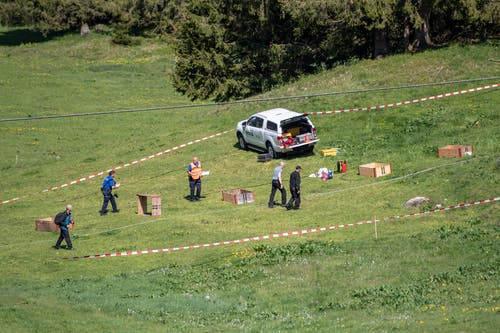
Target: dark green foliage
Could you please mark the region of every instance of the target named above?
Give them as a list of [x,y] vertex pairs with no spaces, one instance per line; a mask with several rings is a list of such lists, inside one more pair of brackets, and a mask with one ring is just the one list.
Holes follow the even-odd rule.
[[353,58],[374,58],[399,52],[414,51],[443,44],[458,39],[469,41],[495,36],[500,32],[500,4],[493,0],[453,1],[431,0],[422,1],[398,0],[357,1],[255,0],[241,1],[205,0],[122,0],[116,1],[92,0],[83,2],[75,0],[5,0],[0,2],[0,25],[27,25],[46,34],[56,31],[76,31],[85,23],[92,27],[98,24],[114,25],[113,43],[129,46],[136,41],[129,35],[171,35],[177,38],[178,58],[173,77],[176,89],[192,99],[223,101],[247,97],[266,91],[307,74],[330,68]]
[[112,42],[116,44],[126,45],[130,45],[132,43],[132,39],[127,30],[123,25],[116,25],[114,29],[113,28],[112,38]]
[[264,91],[277,84],[285,82],[302,71],[300,66],[292,68],[285,65],[290,57],[287,43],[289,32],[292,28],[290,20],[280,12],[277,0],[266,2],[265,8],[261,8],[262,3],[258,1],[249,1],[242,3],[238,1],[219,1],[205,2],[192,1],[189,7],[190,15],[181,27],[178,37],[178,60],[174,76],[176,88],[193,99],[208,99],[223,100],[248,96],[259,91]]
[[262,264],[275,264],[281,262],[292,261],[300,257],[311,255],[331,255],[342,252],[341,248],[334,242],[328,242],[308,241],[304,243],[294,243],[276,247],[272,247],[265,244],[261,244],[254,247],[254,250],[257,254],[249,259],[243,260],[243,263],[256,262]]
[[127,26],[123,24],[117,24],[116,26],[115,24],[112,34],[112,42],[116,44],[129,46],[127,45],[136,45],[138,44],[138,40],[133,38],[129,33]]
[[186,0],[137,0],[128,2],[127,16],[129,29],[135,34],[142,34],[154,36],[169,34],[175,34],[177,29],[178,22],[182,20],[184,16],[183,12]]
[[437,231],[440,239],[445,240],[454,237],[464,241],[471,240],[479,240],[483,238],[487,235],[484,231],[478,228],[472,227],[467,227],[451,225],[445,225],[438,227]]
[[[363,39],[353,36],[349,25],[337,23],[329,24],[329,16],[316,20],[313,12],[311,16],[305,16],[287,7],[279,1],[247,1],[242,4],[238,1],[214,1],[209,3],[193,1],[188,8],[190,13],[187,21],[182,25],[179,37],[178,52],[179,58],[174,75],[176,89],[194,99],[213,99],[218,101],[245,97],[261,92],[294,79],[303,74],[312,73],[364,51],[357,48],[362,44],[355,41]],[[343,8],[331,6],[331,15],[336,17]]]
[[471,2],[466,4],[453,2],[431,1],[414,2],[389,0],[348,2],[342,1],[319,2],[298,0],[278,1],[214,1],[208,2],[192,0],[188,8],[188,19],[182,25],[178,40],[178,52],[179,58],[174,75],[176,89],[192,99],[212,99],[218,101],[245,97],[269,90],[273,87],[295,79],[302,75],[333,67],[354,57],[365,58],[409,50],[413,51],[436,45],[432,38],[441,43],[458,38],[475,38],[493,35],[499,31],[498,19],[500,15],[500,8],[492,2]]
[[117,1],[89,0],[90,1],[67,0],[17,0],[15,1],[3,1],[0,5],[0,21],[1,24],[11,26],[24,25],[33,27],[45,34],[57,31],[72,31],[79,30],[82,24],[86,23],[92,26],[98,23],[112,23],[118,20],[123,14],[125,0]]
[[[352,299],[352,303],[347,306],[352,309],[360,309],[372,307],[384,307],[398,309],[420,307],[426,305],[448,302],[449,305],[451,301],[449,298],[450,294],[458,294],[456,285],[463,285],[474,284],[480,281],[488,281],[497,279],[498,268],[494,265],[474,265],[465,267],[458,267],[456,271],[450,272],[444,272],[431,275],[427,278],[421,279],[411,283],[407,283],[396,287],[391,285],[383,285],[372,288],[365,288],[353,291],[351,295]],[[339,308],[340,305],[333,303],[322,307],[322,310]]]

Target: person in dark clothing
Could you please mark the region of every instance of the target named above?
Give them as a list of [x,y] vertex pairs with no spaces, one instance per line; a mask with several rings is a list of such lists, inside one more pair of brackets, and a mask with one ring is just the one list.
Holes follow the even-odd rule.
[[269,208],[274,208],[274,200],[277,189],[281,192],[282,204],[283,208],[286,204],[286,190],[283,185],[282,176],[282,172],[285,165],[285,163],[280,161],[280,165],[276,167],[273,171],[272,186],[272,188],[268,205]]
[[69,225],[74,223],[71,213],[72,211],[72,205],[68,205],[66,206],[65,215],[65,219],[63,224],[59,226],[60,228],[60,234],[58,239],[56,243],[53,247],[55,249],[59,249],[61,245],[63,239],[64,239],[67,245],[67,250],[74,250],[69,233]]
[[108,202],[111,202],[112,208],[112,212],[115,213],[119,212],[119,209],[117,207],[114,195],[112,193],[112,189],[119,187],[119,184],[116,183],[114,178],[115,176],[115,170],[109,171],[108,176],[104,179],[103,184],[101,188],[101,191],[103,195],[103,204],[100,213],[101,216],[106,215],[107,211]]
[[294,209],[300,209],[300,202],[301,204],[300,195],[300,185],[301,179],[300,174],[301,168],[300,166],[296,166],[295,171],[293,171],[290,175],[290,189],[292,196],[292,197],[286,206],[287,210]]

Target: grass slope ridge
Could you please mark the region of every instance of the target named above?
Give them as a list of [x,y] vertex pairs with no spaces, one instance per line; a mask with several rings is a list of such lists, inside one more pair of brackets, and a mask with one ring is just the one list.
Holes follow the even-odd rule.
[[[111,332],[161,331],[252,331],[343,332],[392,331],[494,332],[498,326],[499,203],[495,203],[377,224],[377,239],[372,225],[231,246],[141,256],[81,261],[60,261],[70,252],[50,250],[58,234],[34,232],[34,219],[53,215],[68,203],[73,203],[76,225],[72,235],[76,250],[70,255],[80,255],[161,248],[213,242],[380,218],[418,211],[402,208],[406,199],[423,195],[444,206],[497,196],[500,181],[499,154],[500,95],[497,89],[388,109],[327,116],[311,116],[321,139],[314,155],[286,157],[286,177],[296,163],[303,167],[303,207],[301,211],[268,210],[269,179],[276,162],[256,163],[256,152],[238,150],[233,132],[118,171],[120,214],[99,217],[101,177],[44,194],[40,190],[155,153],[235,126],[236,122],[255,112],[279,106],[304,113],[383,104],[491,84],[485,83],[406,89],[303,99],[140,113],[0,123],[0,160],[2,199],[28,195],[23,200],[0,206],[3,228],[0,245],[3,268],[0,277],[0,326],[4,332],[36,332],[64,328],[84,332],[107,330]],[[175,93],[169,81],[174,57],[166,42],[145,39],[141,45],[125,48],[112,45],[107,37],[93,34],[87,38],[60,36],[46,42],[0,47],[1,101],[2,118],[74,113],[188,104],[188,99]],[[288,96],[498,76],[500,68],[488,60],[496,57],[498,42],[469,46],[455,45],[442,49],[372,61],[359,61],[283,86],[261,97]],[[195,154],[212,173],[203,179],[202,201],[194,205],[185,199],[188,192],[185,168]],[[137,216],[136,192],[162,194],[164,214],[159,218]],[[391,162],[394,173],[377,180],[356,175],[356,166],[374,161]],[[476,154],[463,160],[436,158],[436,148],[448,144],[472,144]],[[221,190],[241,187],[255,192],[256,202],[238,207],[221,201]],[[334,168],[339,158],[348,160],[348,173],[326,182],[306,176],[322,167]],[[340,146],[345,152],[337,158],[321,158],[320,149]]]

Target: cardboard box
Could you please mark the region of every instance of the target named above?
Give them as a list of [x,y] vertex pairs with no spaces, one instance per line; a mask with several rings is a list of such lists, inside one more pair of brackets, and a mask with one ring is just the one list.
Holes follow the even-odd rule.
[[358,167],[358,171],[359,175],[370,177],[374,177],[375,178],[387,175],[392,173],[392,166],[393,165],[384,163],[373,162],[368,164],[360,165]]
[[[161,197],[160,195],[148,194],[136,194],[137,198],[138,210],[138,215],[153,216],[161,216],[162,211],[161,204]],[[148,204],[148,198],[150,198],[151,202],[151,212],[148,212],[148,208],[147,202]]]
[[308,142],[312,140],[312,135],[309,133],[304,133],[306,134],[301,134],[296,136],[296,140],[299,144],[302,143]]
[[233,203],[238,205],[247,203],[252,202],[254,202],[254,194],[253,192],[241,189],[231,189],[233,190],[228,190],[222,191],[222,200],[225,201]]
[[[46,217],[48,218],[36,219],[35,222],[35,230],[38,231],[48,231],[52,232],[60,230],[59,226],[56,225],[52,217]],[[69,224],[69,229],[73,229],[74,224]]]
[[438,148],[438,157],[461,157],[469,155],[469,156],[473,154],[473,146],[469,145],[449,145],[442,147]]

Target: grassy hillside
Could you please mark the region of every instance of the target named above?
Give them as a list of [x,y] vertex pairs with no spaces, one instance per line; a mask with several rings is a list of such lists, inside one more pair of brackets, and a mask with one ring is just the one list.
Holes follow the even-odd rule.
[[[377,238],[373,224],[274,239],[175,252],[85,260],[58,260],[67,257],[194,245],[384,218],[418,212],[419,208],[404,209],[404,203],[412,197],[425,196],[432,200],[423,210],[499,196],[500,94],[498,88],[398,107],[333,115],[311,115],[321,140],[312,155],[285,157],[287,177],[297,163],[303,167],[302,210],[267,209],[272,171],[278,161],[257,163],[257,152],[238,150],[234,130],[236,122],[258,111],[280,106],[304,113],[363,107],[402,101],[491,84],[499,80],[477,82],[272,101],[78,117],[0,122],[0,201],[16,198],[20,200],[0,205],[0,222],[3,228],[0,245],[3,268],[0,275],[0,327],[3,332],[40,332],[61,329],[83,332],[247,331],[344,332],[390,331],[429,332],[495,332],[499,324],[499,203],[492,203],[403,219],[390,219],[377,223]],[[192,102],[173,91],[169,75],[175,60],[169,42],[145,39],[141,45],[127,48],[112,45],[107,36],[65,36],[38,43],[11,43],[10,30],[0,29],[0,119],[5,119],[187,105]],[[443,49],[373,61],[359,61],[289,84],[260,97],[285,97],[500,76],[500,65],[488,59],[498,59],[498,41],[472,46],[453,45]],[[227,133],[118,170],[120,213],[99,217],[101,176],[50,192],[46,190],[228,129]],[[76,251],[52,250],[58,234],[34,231],[34,219],[53,216],[68,203],[73,204],[76,224],[72,237]],[[194,155],[199,157],[210,174],[203,179],[202,202],[189,203],[185,168]],[[161,194],[163,215],[157,218],[137,216],[136,193]],[[393,174],[376,179],[357,176],[357,165],[375,161],[393,164]],[[475,155],[464,158],[438,159],[436,149],[447,144],[473,144]],[[241,188],[255,192],[255,202],[239,206],[221,201],[221,190]],[[327,181],[306,177],[322,167],[334,168],[338,159],[348,160],[348,173]],[[344,148],[342,156],[325,158],[318,151],[332,147]]]

